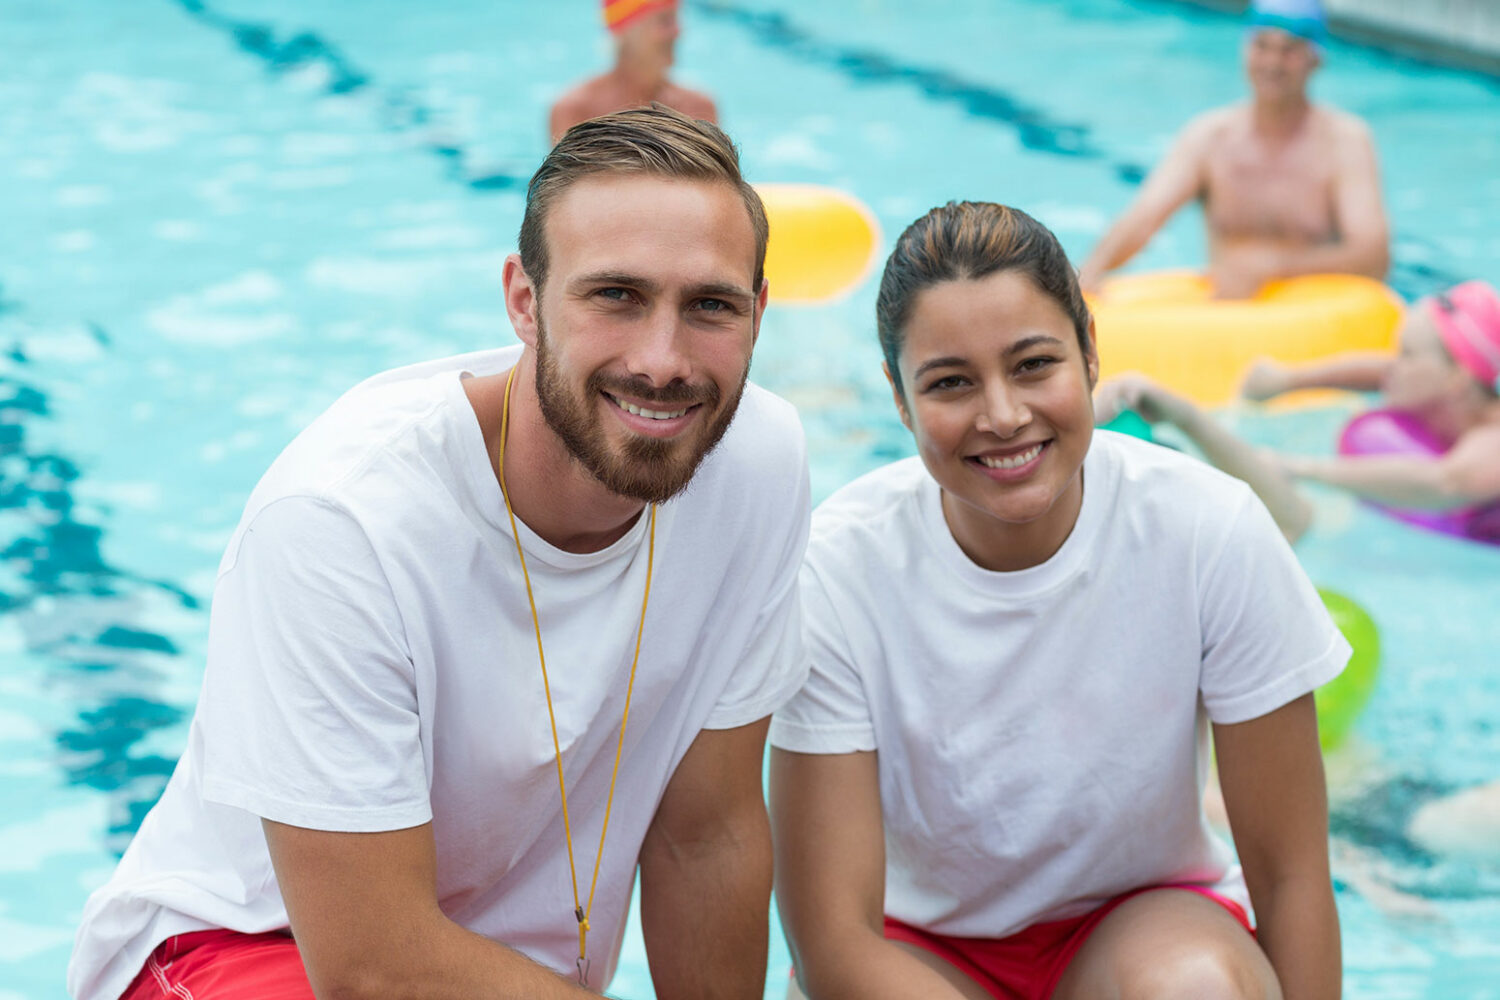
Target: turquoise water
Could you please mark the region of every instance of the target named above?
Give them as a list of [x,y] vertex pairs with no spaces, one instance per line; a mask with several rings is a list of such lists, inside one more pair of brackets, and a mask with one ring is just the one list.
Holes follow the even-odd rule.
[[[600,66],[608,53],[591,4],[362,1],[9,0],[0,18],[0,470],[0,998],[55,999],[82,900],[106,875],[172,768],[197,691],[214,566],[251,485],[288,439],[350,383],[387,366],[512,340],[500,300],[499,265],[514,243],[524,181],[545,151],[544,106],[566,83]],[[754,180],[819,182],[855,193],[873,209],[889,239],[920,211],[954,196],[1009,200],[1052,224],[1074,254],[1084,253],[1188,114],[1240,94],[1235,22],[1173,3],[1113,0],[830,0],[818,3],[688,3],[680,59],[683,78],[713,90]],[[1299,549],[1312,577],[1357,599],[1378,621],[1386,653],[1380,688],[1357,727],[1360,782],[1341,784],[1334,828],[1350,998],[1500,997],[1500,868],[1425,857],[1400,832],[1411,806],[1438,791],[1500,777],[1500,690],[1494,610],[1500,551],[1415,532],[1332,495],[1319,496],[1321,526]],[[1333,44],[1317,93],[1367,117],[1379,143],[1396,240],[1395,285],[1410,295],[1468,276],[1500,280],[1500,90],[1495,82]],[[910,448],[889,404],[872,335],[870,282],[840,302],[767,314],[754,377],[798,403],[809,433],[816,496]],[[1258,441],[1325,452],[1344,411],[1228,415]],[[1203,249],[1196,218],[1184,213],[1140,257],[1143,268],[1192,264]],[[650,995],[639,939],[632,935],[616,993]],[[787,955],[773,940],[770,995],[779,995]]]

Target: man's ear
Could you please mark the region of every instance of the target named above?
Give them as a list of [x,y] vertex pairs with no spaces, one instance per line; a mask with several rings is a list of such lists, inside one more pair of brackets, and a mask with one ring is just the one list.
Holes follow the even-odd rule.
[[752,345],[757,342],[760,327],[768,301],[769,280],[763,277],[758,291],[755,297],[752,330]]
[[883,361],[882,369],[892,390],[893,398],[903,425],[910,431],[914,430],[905,398],[902,391],[897,385],[888,364]]
[[516,335],[526,346],[536,349],[539,311],[539,291],[523,268],[519,254],[507,255],[503,268],[502,279],[506,309]]

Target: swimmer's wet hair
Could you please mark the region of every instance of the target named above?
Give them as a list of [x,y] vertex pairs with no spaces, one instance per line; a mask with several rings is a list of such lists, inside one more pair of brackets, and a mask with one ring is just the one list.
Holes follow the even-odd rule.
[[741,175],[738,155],[729,137],[713,123],[692,118],[656,102],[647,107],[628,110],[588,120],[568,129],[529,181],[526,206],[519,234],[519,251],[523,268],[540,293],[549,264],[544,224],[552,203],[570,186],[583,178],[598,174],[642,174],[659,177],[726,183],[738,190],[749,215],[756,241],[753,284],[756,291],[762,286],[769,226],[761,199]]
[[999,204],[982,202],[950,202],[920,217],[903,232],[886,263],[876,304],[878,336],[895,389],[905,398],[899,372],[899,358],[917,296],[929,287],[947,281],[978,280],[1002,271],[1020,271],[1070,317],[1085,359],[1093,353],[1088,334],[1090,318],[1075,272],[1054,233],[1023,211]]

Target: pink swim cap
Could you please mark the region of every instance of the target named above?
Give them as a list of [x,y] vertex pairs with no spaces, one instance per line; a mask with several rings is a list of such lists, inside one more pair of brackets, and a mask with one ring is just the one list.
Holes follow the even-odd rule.
[[1427,300],[1429,309],[1445,346],[1454,359],[1487,387],[1500,392],[1500,294],[1488,283],[1476,280],[1460,284]]

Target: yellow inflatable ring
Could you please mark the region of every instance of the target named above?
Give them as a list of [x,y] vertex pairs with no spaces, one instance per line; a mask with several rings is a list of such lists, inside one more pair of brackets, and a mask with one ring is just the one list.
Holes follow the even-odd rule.
[[845,192],[823,186],[796,184],[765,184],[756,186],[767,212],[770,234],[765,270],[772,300],[790,303],[819,303],[836,299],[854,289],[868,274],[880,241],[879,225],[865,204]]
[[1195,272],[1162,272],[1118,277],[1107,281],[1101,293],[1088,299],[1096,321],[1097,342],[1103,376],[1138,370],[1201,404],[1219,404],[1232,399],[1247,368],[1259,356],[1290,363],[1304,363],[1349,350],[1393,351],[1402,309],[1399,298],[1379,281],[1354,275],[1312,275],[1269,283],[1256,297],[1246,300],[1214,300],[1207,280]]

